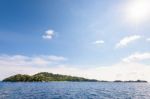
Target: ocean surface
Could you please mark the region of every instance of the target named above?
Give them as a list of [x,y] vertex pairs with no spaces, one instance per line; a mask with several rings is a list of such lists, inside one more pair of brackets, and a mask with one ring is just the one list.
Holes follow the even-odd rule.
[[6,83],[0,82],[0,99],[150,99],[150,84],[148,83],[122,83],[104,82],[58,82],[40,83]]

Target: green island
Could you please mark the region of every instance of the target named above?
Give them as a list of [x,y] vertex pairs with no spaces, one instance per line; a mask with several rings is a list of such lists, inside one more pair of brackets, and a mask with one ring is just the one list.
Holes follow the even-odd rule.
[[4,79],[3,82],[43,82],[58,81],[79,81],[77,82],[86,81],[91,82],[95,82],[98,80],[92,79],[87,79],[82,77],[78,77],[65,75],[56,74],[45,72],[42,72],[38,73],[34,75],[30,76],[31,75],[20,74],[14,75]]
[[18,74],[14,75],[4,79],[4,80],[1,81],[4,82],[44,82],[59,81],[65,81],[80,82],[112,82],[119,83],[117,82],[126,83],[146,83],[148,82],[144,80],[140,80],[132,81],[134,80],[124,81],[119,80],[111,81],[107,81],[101,80],[101,81],[94,79],[89,79],[81,77],[70,76],[66,75],[56,74],[45,72],[42,72],[38,73],[34,75]]

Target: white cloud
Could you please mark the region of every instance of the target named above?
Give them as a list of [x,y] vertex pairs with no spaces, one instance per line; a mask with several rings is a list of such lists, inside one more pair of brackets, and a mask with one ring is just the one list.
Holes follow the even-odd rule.
[[117,45],[116,43],[116,48],[118,48],[126,46],[130,43],[135,41],[141,38],[141,36],[139,35],[134,35],[126,37],[125,37],[122,39],[120,41]]
[[52,39],[54,35],[54,30],[47,30],[46,32],[45,30],[45,34],[41,37],[43,37],[43,39]]
[[52,64],[54,64],[67,60],[67,59],[61,56],[57,56],[49,55],[45,56],[47,55],[32,56],[15,55],[14,55],[1,55],[0,58],[0,65],[3,66],[43,66],[41,67],[46,66],[48,66]]
[[10,66],[4,65],[2,66],[0,62],[0,79],[4,79],[4,78],[9,76],[12,75],[20,73],[23,74],[34,74],[40,72],[48,72],[61,74],[68,75],[83,77],[92,79],[105,80],[113,81],[114,80],[138,80],[136,79],[146,80],[150,81],[149,75],[150,73],[150,67],[147,65],[145,65],[137,63],[119,63],[109,66],[99,66],[91,68],[79,68],[79,66],[65,65],[60,65],[52,67],[45,67],[27,66]]
[[[34,74],[38,72],[47,72],[63,74],[68,75],[76,76],[94,79],[103,80],[111,80],[109,81],[118,80],[138,80],[136,79],[146,80],[150,81],[149,75],[150,73],[150,66],[138,63],[132,62],[127,62],[129,63],[123,62],[119,63],[108,66],[99,66],[88,68],[81,68],[81,66],[66,65],[61,62],[59,61],[64,61],[67,59],[60,56],[47,56],[43,55],[39,56],[32,56],[32,57],[20,55],[0,55],[0,80],[4,79],[6,77],[16,74],[20,73],[21,74]],[[60,62],[59,64],[51,64],[54,62]]]
[[96,40],[98,41],[94,41],[93,44],[103,44],[105,42],[102,40]]
[[0,80],[8,76],[19,73],[24,74],[24,73],[31,74],[42,71],[45,71],[50,70],[51,73],[51,70],[49,69],[52,69],[52,71],[55,66],[57,67],[57,66],[65,63],[63,62],[67,60],[67,58],[61,56],[49,55],[44,55],[32,56],[16,55],[0,55]]
[[135,53],[123,59],[123,62],[136,62],[149,59],[150,61],[150,53],[146,52],[148,53]]

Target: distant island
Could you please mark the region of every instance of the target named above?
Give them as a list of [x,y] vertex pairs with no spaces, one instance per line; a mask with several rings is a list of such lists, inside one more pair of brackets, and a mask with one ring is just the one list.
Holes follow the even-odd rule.
[[79,82],[83,81],[92,82],[96,82],[99,80],[91,79],[87,79],[82,77],[78,77],[65,75],[56,74],[45,72],[40,72],[42,73],[38,73],[36,74],[31,76],[29,75],[24,75],[20,74],[14,75],[4,79],[3,82],[43,82],[58,81],[75,81]]
[[143,80],[135,80],[137,81],[132,80],[126,81],[116,80],[113,82],[123,82],[132,83],[136,82],[141,83],[147,83],[147,81]]
[[4,80],[1,81],[6,82],[44,82],[59,81],[66,81],[81,82],[114,82],[119,83],[117,82],[130,83],[146,83],[148,82],[144,80],[140,80],[132,81],[134,80],[125,81],[117,80],[113,81],[109,81],[101,80],[101,81],[94,79],[89,79],[81,77],[70,76],[66,75],[56,74],[45,72],[41,72],[34,75],[30,75],[32,76],[29,75],[23,74],[17,74],[4,79]]

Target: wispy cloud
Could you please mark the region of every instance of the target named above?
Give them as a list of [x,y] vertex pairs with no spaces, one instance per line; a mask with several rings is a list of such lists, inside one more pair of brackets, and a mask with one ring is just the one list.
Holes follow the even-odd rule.
[[125,37],[119,41],[120,42],[116,44],[116,48],[118,48],[126,46],[130,43],[135,41],[141,38],[141,36],[139,35],[131,35],[133,36],[129,36]]
[[67,60],[66,58],[61,56],[47,55],[31,56],[15,55],[1,55],[0,58],[0,65],[3,66],[39,66],[43,67],[44,66],[48,66],[54,64],[56,64],[63,61]]
[[124,62],[136,62],[149,59],[150,61],[150,53],[148,52],[144,53],[135,53],[127,57],[122,60]]
[[105,43],[103,40],[97,40],[92,43],[97,45]]
[[42,71],[44,72],[45,71],[55,68],[58,66],[65,64],[64,62],[68,60],[68,59],[62,56],[48,55],[43,55],[33,56],[17,55],[11,55],[3,54],[5,55],[0,55],[0,79],[2,79],[13,74],[22,73],[20,74],[28,73],[26,74],[31,74]]
[[43,36],[42,35],[43,39],[52,39],[54,35],[55,31],[54,33],[54,30],[51,29],[46,31],[45,32]]
[[119,63],[108,66],[99,66],[88,68],[80,68],[79,66],[65,65],[60,65],[52,67],[50,66],[39,68],[41,67],[35,66],[28,66],[10,65],[2,65],[1,61],[0,64],[0,79],[4,79],[6,77],[16,74],[20,73],[23,74],[34,74],[38,72],[47,72],[63,74],[65,75],[69,75],[83,77],[94,79],[103,80],[108,80],[112,81],[115,80],[135,80],[139,79],[146,80],[150,81],[149,77],[149,73],[150,67],[147,65],[136,63]]

